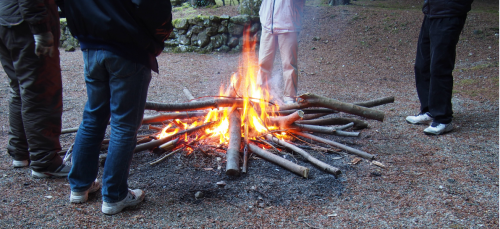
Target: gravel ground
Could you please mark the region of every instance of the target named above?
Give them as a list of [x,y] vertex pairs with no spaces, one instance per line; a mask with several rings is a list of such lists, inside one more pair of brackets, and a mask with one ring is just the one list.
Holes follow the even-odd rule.
[[[362,130],[359,138],[323,136],[375,155],[387,168],[375,166],[365,159],[356,164],[349,164],[355,157],[342,152],[334,154],[309,151],[312,155],[341,169],[343,173],[337,177],[325,173],[299,158],[296,163],[311,168],[310,179],[303,179],[267,161],[253,157],[249,163],[249,172],[238,177],[229,177],[217,167],[226,165],[211,154],[177,154],[154,167],[147,164],[159,156],[146,151],[134,154],[129,182],[131,188],[143,188],[147,193],[145,202],[114,216],[101,214],[101,194],[91,195],[88,204],[69,205],[69,186],[66,179],[32,179],[29,169],[13,169],[7,152],[0,155],[0,227],[33,228],[113,227],[162,228],[458,228],[498,228],[499,190],[498,171],[499,167],[498,52],[498,1],[475,0],[458,45],[453,102],[455,131],[441,136],[427,136],[422,133],[425,126],[408,125],[403,118],[418,113],[418,100],[414,85],[413,68],[417,39],[422,18],[421,5],[409,0],[353,1],[353,5],[332,7],[320,5],[315,1],[307,1],[304,31],[300,35],[299,67],[300,71],[299,94],[310,92],[347,102],[363,101],[388,96],[395,96],[395,103],[376,107],[387,114],[384,122],[368,120],[369,128]],[[186,86],[195,97],[218,95],[220,85],[227,82],[231,73],[237,71],[239,55],[219,53],[205,54],[164,54],[159,55],[160,74],[154,74],[148,96],[150,101],[174,103],[187,101],[181,90]],[[78,127],[86,98],[81,51],[65,52],[61,50],[64,91],[63,128]],[[7,141],[8,85],[7,78],[2,70],[0,85],[1,147],[5,149]],[[237,14],[234,5],[215,9],[196,9],[197,13],[208,15]],[[64,148],[71,145],[76,135],[67,133],[60,138]],[[226,181],[225,188],[216,187],[218,181]],[[205,195],[201,198],[194,198],[198,190]],[[174,18],[183,16],[183,12],[176,12]],[[335,114],[344,117],[354,117],[347,114]],[[276,64],[276,73],[281,67]]]

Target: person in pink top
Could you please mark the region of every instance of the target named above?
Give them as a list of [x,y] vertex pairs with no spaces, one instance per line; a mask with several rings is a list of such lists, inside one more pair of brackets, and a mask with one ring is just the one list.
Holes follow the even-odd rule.
[[257,76],[257,83],[262,87],[269,89],[268,81],[271,77],[276,52],[279,46],[283,71],[284,91],[283,92],[284,96],[283,100],[285,104],[294,102],[297,95],[298,75],[297,59],[298,45],[298,37],[302,27],[303,12],[305,4],[305,0],[263,0],[259,12],[262,29],[259,52],[259,68]]

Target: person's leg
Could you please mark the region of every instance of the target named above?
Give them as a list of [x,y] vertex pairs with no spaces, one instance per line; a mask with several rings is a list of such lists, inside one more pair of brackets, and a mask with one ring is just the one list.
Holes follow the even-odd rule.
[[434,122],[445,124],[451,123],[453,113],[451,99],[452,99],[453,79],[452,72],[454,68],[456,56],[456,46],[459,40],[459,37],[465,23],[466,16],[461,17],[439,18],[430,20],[430,32],[431,55],[431,65],[430,69],[431,75],[429,93],[429,111],[434,119]]
[[11,93],[10,108],[12,111],[9,117],[13,124],[10,132],[9,151],[17,150],[23,152],[27,150],[25,138],[29,147],[29,151],[32,171],[55,171],[59,169],[62,164],[62,160],[57,153],[61,149],[59,139],[61,128],[62,102],[62,84],[61,79],[58,53],[52,57],[44,56],[38,57],[34,52],[34,41],[31,32],[27,23],[22,23],[11,28],[9,39],[6,40],[6,45],[10,50],[10,57],[12,61],[15,75],[10,74]]
[[9,84],[10,88],[9,93],[9,123],[7,151],[15,161],[29,161],[29,156],[28,145],[22,120],[21,108],[22,106],[20,90],[14,67],[14,61],[11,57],[11,49],[15,50],[19,49],[17,45],[14,44],[15,40],[11,39],[12,35],[14,29],[1,26],[0,29],[0,61],[3,67],[3,68],[9,79]]
[[299,32],[293,33],[284,33],[278,35],[278,40],[281,57],[283,71],[284,89],[284,98],[294,98],[297,96],[298,74],[298,69],[297,67],[298,63],[297,59],[298,45],[298,38]]
[[431,55],[431,51],[429,33],[429,19],[426,17],[424,17],[419,36],[417,46],[417,51],[416,60],[414,68],[415,74],[415,79],[417,92],[421,106],[420,107],[420,113],[423,114],[429,111],[429,96],[430,78],[431,76],[430,71]]
[[73,147],[72,160],[72,168],[68,176],[70,187],[73,192],[82,192],[88,190],[96,178],[98,173],[98,159],[100,151],[101,143],[104,137],[110,115],[110,102],[109,75],[102,57],[103,50],[82,50],[84,61],[84,73],[87,89],[87,94],[88,98],[83,113],[83,118],[78,130]]
[[136,144],[136,138],[138,129],[142,121],[147,95],[149,85],[151,78],[151,69],[137,63],[132,62],[105,50],[106,66],[110,76],[109,82],[111,97],[110,102],[111,118],[110,122],[111,132],[107,159],[104,168],[102,194],[103,192],[103,201],[107,203],[114,203],[123,200],[129,193],[127,183],[130,165]]
[[278,45],[277,37],[263,29],[261,35],[259,50],[259,59],[258,63],[259,67],[257,74],[257,84],[267,90],[269,90],[268,80],[271,79],[273,66]]

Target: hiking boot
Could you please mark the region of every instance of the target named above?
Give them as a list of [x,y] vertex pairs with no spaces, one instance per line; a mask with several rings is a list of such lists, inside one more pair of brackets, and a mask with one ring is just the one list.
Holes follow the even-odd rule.
[[101,183],[97,180],[95,180],[91,185],[89,189],[85,191],[79,192],[75,192],[71,191],[70,198],[70,203],[83,203],[87,201],[88,199],[88,195],[89,193],[93,193],[97,191],[101,188]]
[[434,120],[433,119],[428,112],[424,113],[421,113],[415,116],[407,116],[406,119],[407,122],[413,124],[427,124]]
[[451,122],[449,124],[445,124],[434,122],[432,122],[432,124],[424,130],[424,133],[428,135],[440,135],[451,131],[452,129],[453,131],[453,126]]
[[140,189],[137,189],[133,190],[129,189],[129,192],[127,196],[122,200],[118,202],[112,203],[103,202],[102,209],[103,214],[112,215],[121,212],[124,208],[130,206],[134,206],[138,204],[143,201],[145,196],[145,192]]
[[67,177],[71,169],[71,166],[68,166],[64,164],[58,167],[59,168],[54,171],[36,171],[32,170],[32,177],[36,178],[40,178],[59,177]]
[[29,165],[29,161],[27,160],[23,160],[17,161],[19,160],[13,160],[12,164],[14,168],[19,168],[28,167]]

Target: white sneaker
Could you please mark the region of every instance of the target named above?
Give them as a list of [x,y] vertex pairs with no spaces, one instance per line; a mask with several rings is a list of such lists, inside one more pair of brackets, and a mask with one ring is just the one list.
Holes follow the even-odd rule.
[[71,166],[68,166],[64,164],[62,164],[59,168],[54,171],[36,171],[32,170],[32,177],[35,178],[40,178],[59,177],[67,177],[71,169]]
[[95,180],[91,185],[91,186],[88,190],[80,192],[75,192],[71,191],[70,198],[70,203],[83,203],[87,201],[88,199],[88,195],[89,193],[93,193],[97,191],[101,188],[101,183],[97,180]]
[[130,206],[134,206],[138,204],[143,201],[145,196],[145,192],[140,189],[137,189],[133,190],[129,189],[129,192],[127,196],[122,200],[118,202],[112,203],[103,202],[102,208],[102,212],[105,214],[112,215],[120,212],[126,207]]
[[421,113],[415,116],[407,116],[406,119],[407,122],[413,124],[427,124],[434,120],[433,119],[429,114],[428,112],[424,113]]
[[451,122],[449,124],[445,124],[437,123],[433,122],[430,126],[425,129],[424,128],[424,133],[430,135],[428,134],[436,135],[440,135],[451,131],[452,129],[453,131],[453,126]]
[[29,161],[27,160],[23,160],[17,161],[19,160],[13,160],[12,164],[14,168],[21,168],[29,166]]

